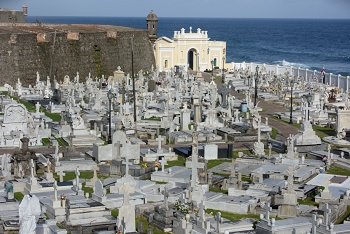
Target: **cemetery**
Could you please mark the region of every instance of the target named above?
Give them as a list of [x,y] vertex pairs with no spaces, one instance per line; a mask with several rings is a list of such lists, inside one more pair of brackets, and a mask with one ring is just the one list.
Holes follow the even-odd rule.
[[[215,52],[206,47],[209,61],[200,63],[200,58],[192,59],[191,66],[177,65],[172,59],[160,66],[139,55],[136,61],[143,61],[143,67],[150,65],[147,70],[124,72],[122,66],[108,67],[109,73],[95,77],[86,69],[71,76],[69,71],[63,76],[42,78],[39,72],[10,84],[0,84],[0,114],[0,233],[46,233],[50,234],[79,233],[110,234],[118,233],[231,234],[268,234],[272,233],[291,234],[331,234],[350,233],[350,165],[350,105],[347,83],[342,77],[286,66],[246,63],[224,63],[214,69],[211,58],[225,56],[226,42],[209,41],[208,32],[200,29],[193,31],[175,31],[173,39],[163,37],[157,40],[157,33],[150,35],[157,54],[170,43],[189,42],[179,46],[190,46],[192,55],[196,52],[191,43],[206,43],[219,49]],[[117,37],[113,29],[99,28],[108,31],[108,43]],[[152,10],[147,20],[159,21]],[[128,71],[130,64],[124,61],[121,65]],[[162,58],[156,56],[156,61],[163,64]]]

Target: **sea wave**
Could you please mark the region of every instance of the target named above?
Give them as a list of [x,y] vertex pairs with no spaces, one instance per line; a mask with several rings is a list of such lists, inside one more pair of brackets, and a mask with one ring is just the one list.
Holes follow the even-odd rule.
[[273,61],[273,64],[277,64],[283,66],[292,66],[296,68],[300,68],[299,67],[303,69],[309,68],[309,66],[305,64],[299,63],[297,63],[289,62],[285,60],[280,60],[282,61]]

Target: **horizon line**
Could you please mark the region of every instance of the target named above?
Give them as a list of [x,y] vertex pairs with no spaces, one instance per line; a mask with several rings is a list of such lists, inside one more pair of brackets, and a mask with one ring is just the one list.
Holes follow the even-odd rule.
[[[293,19],[297,20],[301,19],[306,20],[350,20],[350,18],[300,18],[286,17],[282,18],[274,17],[267,18],[257,17],[189,17],[191,16],[183,17],[175,17],[177,16],[171,17],[167,16],[163,17],[162,16],[158,16],[158,18],[180,18],[184,19],[188,18],[193,19],[239,19],[287,19]],[[62,15],[56,15],[58,16],[51,15],[43,16],[38,16],[32,15],[34,16],[26,16],[29,17],[86,17],[105,18],[146,18],[147,16],[144,17],[140,16],[82,16]]]

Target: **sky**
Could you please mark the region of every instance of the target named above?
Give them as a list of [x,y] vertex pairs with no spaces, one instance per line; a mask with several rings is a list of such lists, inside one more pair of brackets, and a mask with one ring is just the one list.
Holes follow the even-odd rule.
[[309,18],[340,19],[350,19],[350,0],[171,0],[90,0],[0,0],[0,8],[6,8],[16,10],[21,10],[24,3],[28,6],[28,15],[33,16],[101,16],[124,17],[146,17],[148,13],[152,10],[156,13],[158,17],[202,17],[206,18],[210,17],[237,18]]

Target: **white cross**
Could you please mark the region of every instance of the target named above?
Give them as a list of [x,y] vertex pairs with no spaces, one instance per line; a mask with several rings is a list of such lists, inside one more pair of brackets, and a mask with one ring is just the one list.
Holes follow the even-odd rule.
[[55,179],[53,187],[54,189],[54,201],[57,201],[57,191],[58,185],[57,187],[57,182]]
[[58,172],[58,174],[60,178],[60,182],[63,182],[63,176],[65,176],[65,174],[63,170],[64,169],[60,169]]
[[34,176],[34,162],[32,158],[30,161],[31,176],[32,179]]
[[159,135],[156,139],[157,142],[158,140],[158,150],[159,150],[163,149],[161,147],[161,143],[163,140],[164,139],[160,136]]
[[76,186],[78,189],[79,185],[79,177],[80,175],[79,166],[78,166],[75,171],[76,177]]
[[325,224],[327,227],[329,220],[329,213],[331,213],[331,209],[328,208],[328,203],[325,203],[323,209],[322,209],[324,212],[324,218]]
[[269,223],[271,221],[269,220],[270,218],[270,211],[272,211],[272,208],[270,207],[270,203],[265,202],[265,204],[264,208],[266,212],[266,221],[267,219]]
[[158,161],[161,163],[162,171],[163,173],[164,171],[164,167],[167,162],[163,156],[162,159],[163,160]]

